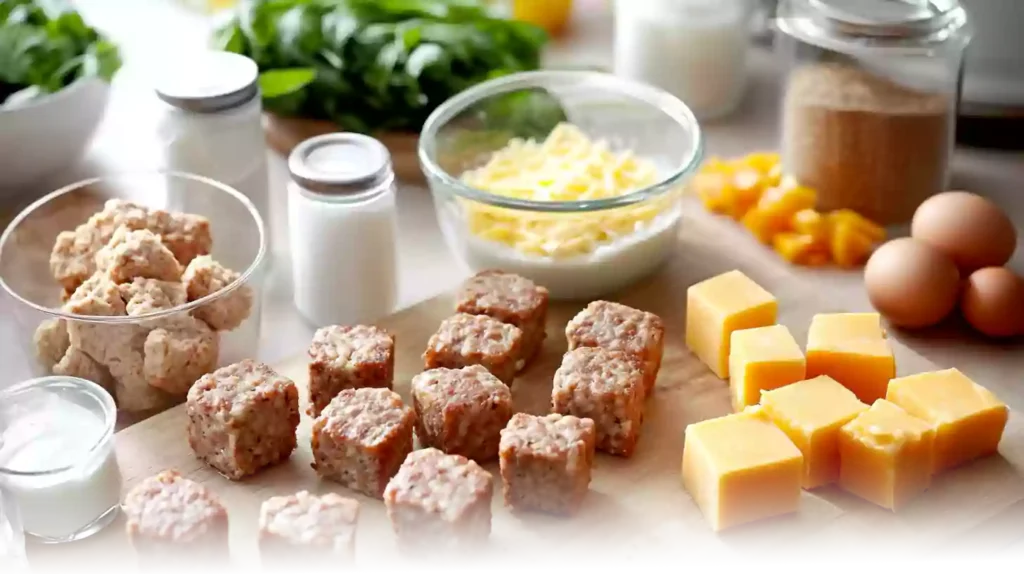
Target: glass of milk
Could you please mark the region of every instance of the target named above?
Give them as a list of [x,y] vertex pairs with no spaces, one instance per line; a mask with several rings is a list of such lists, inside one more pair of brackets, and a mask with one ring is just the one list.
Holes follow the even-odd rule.
[[112,522],[119,508],[122,480],[114,449],[115,404],[110,394],[100,386],[87,380],[70,377],[55,376],[29,380],[0,391],[0,486],[16,505],[25,533],[45,543],[69,542],[88,537]]

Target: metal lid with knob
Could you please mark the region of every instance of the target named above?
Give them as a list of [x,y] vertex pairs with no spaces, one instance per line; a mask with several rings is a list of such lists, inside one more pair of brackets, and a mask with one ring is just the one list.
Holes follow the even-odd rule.
[[258,82],[259,72],[257,64],[248,57],[230,52],[216,51],[206,51],[183,58],[174,69],[166,73],[156,88],[157,97],[170,105],[186,111],[198,113],[217,113],[238,107],[258,97],[260,92]]
[[347,200],[356,199],[366,194],[371,195],[393,182],[394,176],[390,154],[387,148],[375,138],[361,134],[344,132],[326,134],[307,139],[294,148],[288,159],[288,168],[292,179],[305,190],[318,195],[320,199],[328,200],[332,197]]
[[837,45],[855,43],[862,48],[899,46],[905,48],[921,47],[925,48],[959,38],[969,38],[967,13],[958,0],[788,0],[780,3],[776,23],[779,30],[808,42],[833,49]]

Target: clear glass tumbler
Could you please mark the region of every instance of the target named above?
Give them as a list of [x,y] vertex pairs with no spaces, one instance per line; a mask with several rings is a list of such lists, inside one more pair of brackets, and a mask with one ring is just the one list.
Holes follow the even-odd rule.
[[96,384],[80,378],[54,376],[34,379],[11,386],[0,393],[0,484],[17,508],[25,532],[44,543],[72,542],[91,536],[111,523],[119,510],[122,479],[114,448],[114,431],[117,415],[112,395]]
[[7,572],[13,571],[17,568],[22,568],[26,565],[25,556],[25,545],[23,528],[17,506],[12,496],[1,483],[0,486],[0,571]]

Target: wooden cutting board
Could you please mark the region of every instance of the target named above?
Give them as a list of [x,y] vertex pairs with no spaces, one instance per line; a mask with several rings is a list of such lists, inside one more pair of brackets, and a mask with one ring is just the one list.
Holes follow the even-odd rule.
[[[264,115],[264,131],[268,146],[283,157],[288,157],[293,149],[301,142],[312,137],[329,133],[344,131],[339,125],[329,121],[300,118],[285,118],[268,113]],[[375,135],[390,151],[393,167],[397,178],[406,183],[423,183],[425,178],[420,168],[417,152],[418,140],[418,133],[389,132]]]
[[[588,557],[604,564],[638,555],[678,557],[682,547],[688,557],[726,551],[783,552],[795,545],[805,557],[808,549],[822,550],[837,544],[836,551],[893,548],[929,551],[1005,547],[1024,541],[1024,431],[1018,410],[1024,407],[1024,393],[1014,380],[980,380],[1014,408],[998,455],[937,477],[933,487],[914,504],[895,515],[831,487],[804,494],[798,515],[757,523],[718,535],[712,534],[679,479],[684,427],[688,424],[730,412],[728,388],[691,354],[684,345],[685,291],[689,285],[737,267],[776,295],[780,303],[780,319],[802,344],[814,313],[843,311],[850,308],[762,249],[741,248],[731,239],[723,240],[721,223],[701,213],[686,218],[676,255],[662,271],[613,299],[661,315],[668,325],[665,355],[655,394],[650,400],[637,454],[630,460],[598,455],[591,491],[581,514],[569,520],[536,516],[514,517],[502,505],[496,488],[492,539],[488,549],[508,565],[554,555]],[[177,407],[118,433],[117,450],[127,487],[163,469],[174,468],[210,487],[225,500],[230,512],[233,556],[240,566],[256,564],[255,530],[260,503],[267,497],[303,490],[347,492],[343,487],[319,481],[310,467],[309,420],[303,416],[298,450],[287,463],[239,484],[227,481],[195,460],[186,441],[184,408]],[[452,310],[451,295],[439,296],[380,321],[397,338],[396,390],[408,401],[410,379],[423,368],[420,356],[432,331]],[[562,330],[583,303],[552,305],[543,355],[512,386],[517,409],[540,414],[548,408],[552,375],[566,347]],[[363,502],[357,548],[362,565],[378,565],[394,554],[394,540],[381,502],[358,497]],[[56,551],[35,550],[36,559],[67,557],[71,553],[98,551],[108,556],[132,556],[118,548],[126,546],[120,523],[91,540]],[[903,344],[893,342],[900,376],[940,368]],[[275,367],[305,388],[305,358],[300,356]]]

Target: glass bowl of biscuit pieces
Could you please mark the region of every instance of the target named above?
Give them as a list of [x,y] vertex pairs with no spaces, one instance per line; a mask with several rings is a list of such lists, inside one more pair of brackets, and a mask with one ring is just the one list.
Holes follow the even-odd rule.
[[194,381],[219,367],[256,354],[259,345],[262,291],[267,266],[268,240],[264,222],[253,204],[237,190],[208,178],[179,172],[149,172],[84,180],[50,193],[21,212],[0,236],[0,291],[14,313],[17,337],[36,376],[57,375],[81,377],[101,385],[114,395],[122,421],[133,422],[182,402]]

